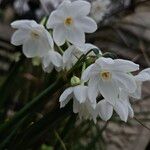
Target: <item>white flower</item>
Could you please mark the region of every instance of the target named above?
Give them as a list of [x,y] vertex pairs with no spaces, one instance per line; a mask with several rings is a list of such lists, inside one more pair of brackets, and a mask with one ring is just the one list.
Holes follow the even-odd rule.
[[67,88],[62,94],[59,99],[60,105],[61,108],[65,106],[70,100],[71,99],[73,98],[73,112],[75,113],[79,113],[79,117],[81,118],[88,119],[93,119],[95,123],[96,119],[96,114],[94,110],[94,106],[96,105],[96,99],[94,100],[93,98],[93,104],[90,100],[89,102],[87,91],[88,93],[88,87],[83,85],[78,85],[76,86]]
[[19,21],[15,21],[12,23],[11,24],[12,27],[17,29],[19,30],[15,31],[10,42],[16,46],[23,45],[23,53],[24,53],[26,57],[30,58],[35,57],[42,57],[48,53],[49,51],[53,49],[54,44],[51,36],[48,31],[43,27],[45,26],[36,23],[35,21],[31,20],[21,20]]
[[136,80],[137,87],[135,92],[130,94],[130,96],[134,98],[139,99],[141,98],[141,94],[142,90],[141,91],[142,83],[146,81],[150,81],[150,68],[148,68],[143,70],[139,73],[139,74],[135,76],[135,80]]
[[89,97],[90,99],[96,96],[96,93],[99,93],[112,104],[114,104],[116,101],[120,92],[120,88],[121,88],[130,93],[133,93],[136,89],[136,83],[134,79],[133,75],[129,74],[129,72],[135,71],[139,69],[139,65],[127,60],[117,59],[114,60],[110,58],[106,58],[100,57],[102,58],[97,59],[95,63],[91,65],[83,72],[82,76],[82,80],[87,81],[89,80],[88,87],[89,85],[89,93],[88,91]]
[[73,103],[73,111],[74,113],[78,113],[80,119],[86,119],[87,121],[87,119],[95,121],[94,122],[95,124],[97,121],[97,114],[95,108],[93,108],[90,101],[88,100],[87,100],[83,103],[79,103],[78,101],[74,100]]
[[[68,70],[74,65],[83,54],[87,54],[87,52],[88,52],[92,49],[98,49],[96,46],[95,46],[91,44],[87,43],[79,46],[76,46],[72,45],[68,47],[68,49],[64,52],[63,56],[63,60],[64,68],[66,68]],[[92,53],[91,51],[89,55],[94,55],[93,51]],[[99,50],[100,55],[101,53],[101,51]]]
[[57,52],[53,51],[49,51],[47,55],[45,55],[42,59],[43,70],[46,72],[50,73],[53,69],[55,66],[55,69],[59,72],[62,68],[63,61],[62,60],[62,56]]
[[103,18],[106,13],[107,13],[108,9],[108,5],[110,4],[110,0],[97,0],[95,1],[94,1],[90,4],[92,5],[91,10],[91,16],[96,22],[100,22]]
[[113,105],[108,101],[110,100],[105,99],[100,101],[97,105],[96,107],[96,111],[103,120],[106,121],[110,119],[113,113],[113,108],[115,111],[119,116],[121,120],[126,122],[128,118],[128,116],[132,118],[133,118],[134,114],[134,112],[130,104],[129,99],[129,98],[126,92],[122,91],[121,90],[118,98],[119,99],[116,99],[115,103]]
[[80,45],[84,43],[85,43],[85,33],[90,33],[94,32],[97,28],[97,25],[95,21],[86,15],[88,15],[89,14],[91,6],[90,3],[85,1],[79,0],[72,2],[68,1],[70,0],[66,0],[62,2],[57,9],[58,10],[53,11],[50,16],[47,23],[47,28],[49,28],[53,29],[53,37],[56,44],[59,45],[59,46],[64,44],[66,40],[75,45]]
[[72,98],[80,103],[84,103],[86,101],[87,97],[87,89],[88,87],[86,86],[78,85],[74,87],[70,87],[65,90],[60,97],[59,102],[60,100],[60,106],[61,108],[65,106],[70,100]]

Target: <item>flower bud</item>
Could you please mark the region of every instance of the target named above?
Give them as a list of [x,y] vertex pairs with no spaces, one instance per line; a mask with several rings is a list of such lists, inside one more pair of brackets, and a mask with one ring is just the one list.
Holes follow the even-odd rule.
[[74,76],[71,78],[71,85],[74,86],[78,85],[82,82],[81,81],[78,77]]
[[34,57],[33,59],[32,57],[32,62],[33,66],[39,66],[41,63],[41,61],[39,57]]

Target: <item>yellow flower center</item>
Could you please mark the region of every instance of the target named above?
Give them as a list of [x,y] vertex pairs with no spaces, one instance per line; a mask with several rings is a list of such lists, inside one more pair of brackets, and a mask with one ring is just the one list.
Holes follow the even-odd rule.
[[39,38],[39,33],[36,31],[32,31],[31,33],[31,37],[35,39],[35,38]]
[[73,24],[73,20],[72,17],[67,17],[64,22],[65,25],[72,25]]
[[111,74],[109,71],[101,71],[100,74],[100,78],[101,76],[102,80],[106,81],[110,80],[112,75]]

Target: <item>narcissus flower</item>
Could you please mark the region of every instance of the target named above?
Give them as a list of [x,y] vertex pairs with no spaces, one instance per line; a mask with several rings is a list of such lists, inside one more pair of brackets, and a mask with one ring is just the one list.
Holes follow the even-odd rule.
[[62,94],[60,97],[59,102],[60,100],[60,106],[61,108],[65,106],[72,98],[80,103],[84,103],[86,101],[87,97],[87,88],[89,87],[81,85],[77,85],[77,86],[67,88]]
[[126,122],[128,118],[128,116],[132,118],[133,118],[134,114],[134,112],[129,101],[129,96],[124,91],[120,91],[118,98],[116,99],[114,104],[110,103],[110,101],[106,99],[102,100],[98,103],[96,107],[96,111],[103,120],[106,121],[110,119],[113,113],[113,108],[115,111],[119,116],[121,120]]
[[[87,54],[91,49],[98,49],[96,46],[88,43],[78,46],[76,46],[72,45],[68,47],[68,49],[64,52],[63,56],[63,60],[64,68],[66,68],[68,70],[74,65],[83,54]],[[94,53],[92,52],[90,53],[88,54],[90,55],[94,55]],[[99,53],[101,54],[101,52],[99,49]]]
[[95,21],[89,17],[87,16],[90,12],[91,5],[90,4],[90,3],[85,1],[79,0],[72,2],[68,1],[70,0],[66,0],[62,2],[57,9],[58,10],[53,11],[50,16],[47,23],[47,28],[49,28],[53,29],[53,38],[57,45],[62,45],[67,41],[75,45],[80,45],[84,43],[85,43],[85,33],[91,33],[97,30],[97,25]]
[[74,113],[78,113],[80,119],[86,119],[87,121],[87,119],[95,121],[93,122],[96,123],[97,121],[97,113],[95,109],[96,108],[93,108],[90,101],[88,100],[87,100],[83,103],[79,103],[78,101],[74,100],[73,103],[73,111]]
[[26,57],[30,58],[35,57],[42,57],[47,54],[50,50],[53,50],[54,45],[53,40],[51,36],[48,31],[43,27],[45,26],[36,23],[35,21],[31,20],[22,20],[18,21],[15,21],[10,25],[14,28],[19,30],[15,31],[11,39],[11,43],[15,45],[16,46],[23,45],[23,53],[24,53]]
[[88,94],[88,87],[84,85],[78,77],[74,76],[71,79],[71,84],[72,86],[66,89],[61,95],[59,99],[60,104],[60,108],[64,107],[72,98],[73,100],[73,111],[74,113],[78,113],[80,118],[89,119],[93,119],[95,123],[97,115],[95,110],[96,104],[96,99],[90,100],[89,101]]
[[43,70],[46,72],[50,73],[53,69],[54,68],[59,72],[62,68],[63,61],[62,60],[62,56],[57,52],[53,51],[49,51],[47,55],[45,55],[42,59]]
[[[78,113],[79,114],[79,118],[82,119],[82,118],[87,119],[93,119],[95,123],[96,121],[96,117],[97,115],[94,109],[93,105],[90,100],[89,102],[87,91],[88,93],[88,87],[83,85],[78,85],[76,86],[67,88],[62,94],[59,99],[61,109],[63,107],[73,98],[73,111],[74,113]],[[94,104],[96,101],[97,100],[93,100]]]
[[106,58],[100,57],[102,58],[97,59],[95,63],[91,65],[84,71],[82,76],[82,80],[87,81],[89,80],[88,87],[89,85],[89,90],[88,95],[89,93],[89,98],[94,98],[97,92],[101,94],[104,98],[105,99],[110,100],[108,101],[112,104],[115,104],[116,100],[117,99],[120,92],[120,88],[121,88],[130,93],[131,93],[135,92],[136,88],[136,83],[134,79],[133,75],[129,74],[129,72],[135,71],[139,69],[139,65],[127,60],[117,59],[114,60],[110,58]]

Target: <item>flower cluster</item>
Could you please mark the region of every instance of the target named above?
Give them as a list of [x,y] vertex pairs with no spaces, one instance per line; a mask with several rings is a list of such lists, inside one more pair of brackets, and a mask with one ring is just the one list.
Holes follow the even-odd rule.
[[[69,81],[70,85],[61,95],[59,99],[61,109],[73,98],[73,112],[79,114],[79,118],[93,119],[96,123],[97,117],[101,117],[105,121],[109,120],[113,113],[113,109],[119,115],[120,119],[126,122],[129,117],[133,117],[134,113],[129,100],[130,97],[137,99],[141,99],[141,86],[144,81],[150,80],[150,68],[143,70],[137,75],[133,75],[132,72],[139,70],[139,65],[132,62],[132,61],[120,59],[105,58],[105,56],[96,46],[89,43],[85,43],[85,33],[91,33],[97,31],[97,25],[95,21],[88,16],[90,12],[91,7],[90,3],[82,0],[71,2],[68,0],[64,0],[58,7],[58,8],[51,13],[46,23],[46,26],[39,24],[32,20],[24,20],[16,21],[11,24],[13,28],[17,29],[12,36],[11,43],[17,46],[19,45],[23,45],[23,52],[26,57],[31,58],[37,57],[41,59],[43,70],[49,73],[54,69],[58,72],[63,72],[67,73],[73,70],[73,76],[65,82]],[[79,64],[78,71],[74,71],[73,68],[78,62]],[[86,59],[80,61],[83,55]],[[67,47],[66,50],[62,48]]]

